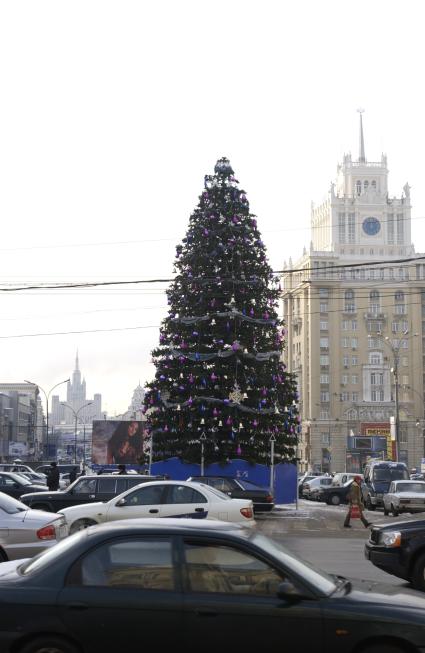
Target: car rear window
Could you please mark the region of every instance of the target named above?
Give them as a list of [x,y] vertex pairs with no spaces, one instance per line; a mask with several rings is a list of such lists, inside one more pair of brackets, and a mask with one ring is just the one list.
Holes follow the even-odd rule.
[[267,488],[263,487],[251,482],[244,479],[238,479],[238,481],[243,488],[243,489],[250,490],[267,490]]

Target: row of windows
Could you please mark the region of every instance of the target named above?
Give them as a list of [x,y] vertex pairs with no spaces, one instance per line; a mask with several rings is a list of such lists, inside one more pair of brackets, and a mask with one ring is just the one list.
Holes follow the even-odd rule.
[[362,194],[362,187],[365,193],[366,192],[367,192],[369,188],[369,182],[372,189],[376,191],[377,185],[377,181],[372,179],[370,183],[369,180],[364,180],[362,185],[362,180],[357,180],[356,183],[356,192],[358,196]]
[[[378,351],[369,352],[368,360],[368,364],[373,365],[383,365],[384,359],[382,352]],[[354,366],[358,366],[358,358],[357,354],[352,356],[343,356],[342,362],[344,367]],[[320,365],[325,367],[330,365],[330,358],[328,354],[321,354],[320,357]],[[402,366],[406,367],[409,365],[408,356],[403,356],[400,361]],[[405,342],[407,346],[407,341],[402,341]]]

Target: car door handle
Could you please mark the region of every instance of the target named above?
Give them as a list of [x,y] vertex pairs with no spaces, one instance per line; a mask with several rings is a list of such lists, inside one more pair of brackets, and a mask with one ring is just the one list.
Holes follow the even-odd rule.
[[160,511],[157,509],[151,509],[150,508],[149,513],[157,513]]
[[205,512],[204,508],[200,507],[196,508],[195,507],[195,512]]
[[80,611],[88,609],[88,604],[81,602],[70,602],[72,603],[67,603],[66,606],[69,609],[74,610],[78,610]]

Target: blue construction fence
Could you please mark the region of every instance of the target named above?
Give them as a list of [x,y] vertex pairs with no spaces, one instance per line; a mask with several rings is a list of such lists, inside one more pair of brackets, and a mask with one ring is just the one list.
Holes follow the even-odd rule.
[[[213,475],[237,477],[249,480],[263,487],[270,487],[270,466],[258,464],[253,465],[242,459],[235,459],[224,465],[214,463],[204,468],[204,476]],[[295,464],[281,463],[274,466],[274,496],[275,504],[290,504],[296,502],[297,484],[297,472]],[[151,470],[151,475],[166,474],[173,480],[185,480],[191,476],[199,476],[201,472],[199,464],[182,463],[178,458],[171,458],[166,460],[152,463]],[[141,469],[137,466],[127,465],[127,469]],[[94,471],[101,466],[93,465]],[[103,466],[105,470],[110,466]]]

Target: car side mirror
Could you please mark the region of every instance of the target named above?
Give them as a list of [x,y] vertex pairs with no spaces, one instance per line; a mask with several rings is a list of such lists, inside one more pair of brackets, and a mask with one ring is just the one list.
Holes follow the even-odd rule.
[[127,502],[125,498],[123,498],[119,500],[116,504],[117,507],[119,507],[127,505]]
[[294,586],[292,582],[285,580],[280,583],[277,590],[277,594],[278,598],[285,600],[289,602],[298,602],[302,600],[308,598],[299,590]]

